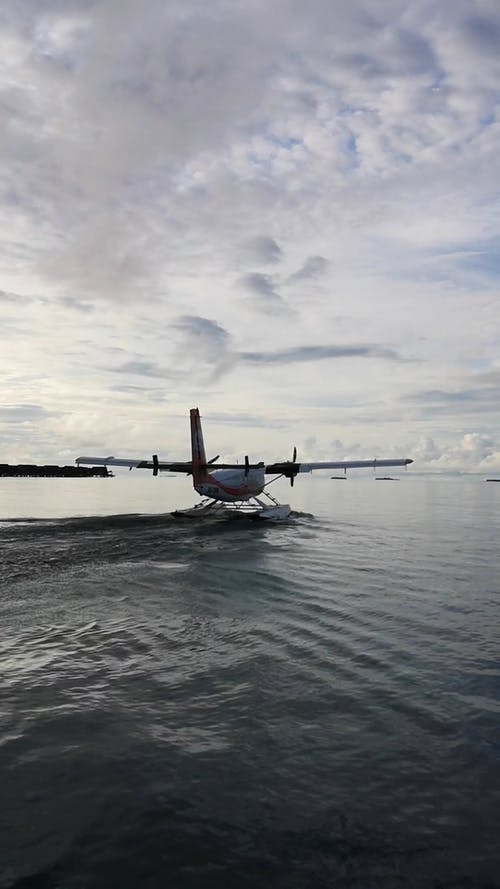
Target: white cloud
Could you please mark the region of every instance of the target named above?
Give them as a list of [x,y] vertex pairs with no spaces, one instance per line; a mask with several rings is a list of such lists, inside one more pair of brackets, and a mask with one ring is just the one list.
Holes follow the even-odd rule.
[[432,439],[423,437],[413,450],[417,464],[425,470],[434,471],[451,471],[463,473],[472,472],[500,472],[500,435],[495,437],[472,432],[467,432],[458,440],[439,445]]

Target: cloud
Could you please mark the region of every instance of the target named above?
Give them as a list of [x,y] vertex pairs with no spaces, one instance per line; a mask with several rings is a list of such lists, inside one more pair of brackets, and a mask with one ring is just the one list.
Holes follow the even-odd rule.
[[183,335],[176,351],[178,361],[186,362],[190,365],[211,366],[217,376],[234,368],[239,363],[251,365],[281,365],[310,362],[342,358],[378,358],[399,361],[404,361],[396,351],[379,345],[303,345],[283,350],[265,351],[239,351],[234,347],[233,340],[228,331],[215,321],[198,316],[184,316],[171,326]]
[[[128,396],[133,400],[140,398],[141,402],[147,401],[156,402],[165,402],[167,399],[167,391],[163,388],[142,386],[130,384],[112,385],[109,391]],[[146,374],[147,377],[152,374]]]
[[138,360],[129,360],[116,367],[112,368],[115,372],[123,374],[129,374],[135,376],[165,377],[167,374],[154,362]]
[[487,53],[498,59],[498,55],[500,51],[500,24],[498,18],[478,15],[466,16],[462,23],[462,31],[463,35],[473,48],[477,50],[480,54]]
[[203,359],[210,359],[227,350],[230,339],[229,333],[216,321],[201,316],[185,315],[180,317],[173,323],[172,327],[183,335],[183,349],[188,339],[195,348],[196,353]]
[[272,300],[275,299],[279,299],[278,295],[274,292],[273,279],[268,274],[256,273],[249,273],[240,279],[242,284],[253,293]]
[[246,413],[239,411],[235,411],[230,413],[218,412],[210,412],[210,422],[217,423],[223,426],[227,425],[239,428],[260,428],[267,429],[271,427],[278,429],[282,428],[287,425],[285,420],[278,418]]
[[[274,18],[263,0],[237,5],[214,0],[208,14],[203,4],[153,0],[140,7],[131,0],[11,3],[4,26],[0,71],[5,89],[0,110],[0,274],[3,321],[0,350],[9,375],[4,381],[4,398],[10,404],[38,404],[48,412],[43,425],[55,449],[62,426],[51,419],[61,406],[78,417],[133,436],[118,417],[105,358],[113,349],[129,410],[148,411],[149,430],[155,431],[154,407],[134,385],[142,380],[175,382],[168,408],[177,416],[193,398],[193,388],[203,391],[204,409],[228,415],[243,398],[249,416],[275,417],[276,404],[289,403],[304,430],[319,427],[330,410],[364,442],[377,430],[394,440],[396,426],[404,437],[412,424],[450,454],[462,433],[487,435],[498,426],[498,385],[477,371],[478,355],[491,369],[498,355],[498,267],[500,154],[498,150],[500,7],[490,0],[475,5],[451,2],[363,3],[281,0]],[[325,374],[325,362],[349,359],[349,375]],[[290,381],[289,365],[299,363],[302,372]],[[33,444],[42,441],[42,430],[33,429]],[[92,411],[97,398],[103,405],[98,417]]]
[[289,282],[301,281],[320,277],[325,273],[328,266],[328,262],[323,256],[310,256],[304,263],[301,268],[289,277]]
[[258,272],[251,272],[240,278],[240,283],[254,298],[252,302],[253,306],[260,311],[272,313],[273,314],[285,311],[286,305],[280,294],[276,291],[274,281],[270,275]]
[[113,368],[115,372],[134,376],[165,377],[181,377],[188,374],[195,380],[203,379],[208,372],[210,380],[216,380],[226,373],[233,371],[241,364],[257,367],[306,363],[345,358],[374,358],[400,362],[405,360],[395,350],[373,344],[351,345],[302,345],[282,350],[262,351],[239,351],[235,346],[234,339],[224,327],[215,320],[199,316],[180,316],[170,327],[170,331],[176,338],[169,369],[163,368],[156,363],[142,358],[128,360]]
[[227,330],[215,321],[201,316],[185,315],[177,319],[171,326],[172,330],[178,333],[178,340],[174,355],[174,361],[178,372],[193,373],[196,380],[208,372],[213,381],[230,368],[235,360],[230,347],[231,339]]
[[451,443],[440,443],[429,437],[422,437],[412,450],[417,469],[439,472],[456,472],[460,473],[477,472],[500,472],[500,438],[475,432],[466,432],[457,440]]
[[17,306],[29,304],[32,300],[32,298],[18,293],[8,292],[0,290],[0,303],[3,303],[7,305]]
[[397,361],[404,360],[393,350],[374,345],[354,345],[348,346],[319,345],[315,346],[298,346],[293,348],[271,352],[242,352],[238,354],[243,363],[254,364],[286,364],[321,361],[331,359],[359,357],[366,358],[379,358]]
[[42,405],[25,403],[9,404],[0,405],[0,422],[11,424],[29,424],[38,422],[48,416],[48,413]]
[[479,415],[495,410],[495,405],[500,404],[500,382],[496,374],[484,375],[477,375],[476,377],[486,379],[486,384],[459,389],[443,389],[425,390],[414,394],[412,400],[420,406],[421,411],[425,414],[434,414],[455,416],[459,419],[471,415]]
[[70,295],[60,298],[59,302],[63,307],[87,314],[95,311],[95,307],[92,303],[84,301],[77,297],[69,296]]
[[262,235],[254,238],[248,243],[248,249],[252,256],[260,263],[278,263],[284,257],[281,249],[277,243],[273,238]]

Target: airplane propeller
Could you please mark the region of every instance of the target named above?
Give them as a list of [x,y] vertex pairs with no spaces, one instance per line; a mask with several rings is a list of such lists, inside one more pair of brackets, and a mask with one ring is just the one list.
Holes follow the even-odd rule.
[[249,458],[247,454],[245,457],[245,476],[247,479],[249,472]]
[[[297,454],[297,449],[294,445],[292,457],[292,463],[294,463],[295,465]],[[293,471],[290,475],[290,484],[292,488],[294,484],[294,480],[296,473],[294,475]]]
[[153,453],[152,457],[153,467],[153,476],[157,476],[159,471],[158,455]]

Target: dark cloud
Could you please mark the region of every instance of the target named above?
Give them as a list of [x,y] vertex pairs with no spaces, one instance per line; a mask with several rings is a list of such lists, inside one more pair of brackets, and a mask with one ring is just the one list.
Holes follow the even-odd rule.
[[462,26],[462,31],[466,39],[474,47],[482,53],[487,53],[498,57],[500,53],[500,22],[483,16],[470,16],[465,19]]
[[124,384],[120,385],[114,385],[110,387],[110,391],[116,391],[126,393],[138,393],[163,392],[163,389],[156,388],[152,389],[146,386],[142,386],[129,384],[130,385]]
[[[491,368],[493,369],[486,370],[477,375],[477,377],[480,381],[488,386],[492,387],[496,387],[500,392],[500,368]],[[499,401],[500,404],[500,398]]]
[[161,377],[167,376],[167,374],[154,362],[139,360],[131,360],[111,369],[115,371],[115,372],[142,376]]
[[30,297],[12,292],[0,290],[0,303],[4,302],[3,303],[19,305],[25,305],[31,302],[33,300]]
[[[228,332],[214,320],[194,315],[183,315],[169,325],[169,343],[171,348],[169,366],[165,366],[140,355],[111,368],[116,373],[155,378],[172,379],[181,379],[188,373],[195,378],[199,375],[213,379],[217,377],[234,363],[235,357],[230,347],[231,338]],[[141,388],[128,385],[117,387],[117,391],[128,392],[145,391]],[[149,397],[156,398],[148,388]]]
[[[211,380],[216,379],[239,364],[259,366],[294,364],[344,358],[379,358],[394,361],[406,361],[396,351],[379,345],[369,344],[340,346],[332,345],[299,346],[275,351],[234,351],[228,331],[215,321],[201,316],[190,316],[186,315],[179,318],[171,327],[182,335],[174,353],[175,371],[171,372],[178,376],[188,371],[197,374],[209,373]],[[162,369],[157,363],[140,358],[128,361],[113,369],[118,372],[151,377],[164,377],[172,374]]]
[[197,376],[204,376],[208,373],[211,380],[215,380],[232,366],[234,362],[234,356],[230,348],[231,338],[227,330],[214,320],[194,315],[183,315],[170,327],[180,335],[174,354],[176,373],[187,373]]
[[387,72],[387,66],[380,60],[366,52],[357,51],[349,53],[340,53],[337,58],[338,64],[349,71],[352,70],[360,77],[371,81],[382,78]]
[[358,75],[365,79],[376,80],[393,75],[405,77],[428,73],[436,74],[439,69],[435,53],[430,43],[422,34],[405,29],[384,28],[372,42],[370,50],[356,50],[339,54],[338,60],[344,68],[351,69]]
[[456,415],[464,417],[470,414],[482,414],[488,411],[495,411],[500,403],[500,384],[483,387],[475,387],[452,390],[443,390],[439,389],[425,390],[416,393],[411,397],[406,396],[405,401],[411,400],[422,407],[424,413],[435,415]]
[[389,42],[391,66],[397,66],[401,73],[415,75],[437,70],[438,65],[435,54],[428,40],[423,36],[413,31],[405,30],[396,30]]
[[260,312],[279,314],[285,311],[290,311],[282,297],[276,290],[272,276],[258,272],[255,272],[247,274],[240,279],[240,283],[253,297],[252,304],[254,308]]
[[60,298],[59,303],[66,308],[72,309],[87,314],[95,311],[95,305],[89,302],[84,301],[77,297],[68,296]]
[[110,387],[110,391],[135,397],[139,396],[142,401],[161,402],[166,400],[166,391],[162,388],[150,388],[145,386],[129,385],[115,385]]
[[40,404],[20,403],[18,404],[10,404],[0,405],[0,422],[16,424],[23,424],[38,421],[50,415]]
[[225,350],[228,345],[230,337],[227,331],[215,321],[201,316],[191,315],[184,315],[179,317],[177,321],[173,323],[172,327],[185,334],[196,339],[206,347],[217,347]]
[[274,285],[272,277],[263,273],[255,272],[253,273],[249,273],[241,278],[240,280],[244,287],[257,296],[272,300],[280,300],[281,298],[274,289]]
[[324,346],[302,346],[274,352],[239,352],[239,359],[245,363],[252,364],[284,364],[309,362],[348,357],[373,357],[401,361],[405,361],[393,350],[374,345],[344,346],[322,345]]
[[475,400],[479,394],[479,390],[475,389],[452,391],[434,389],[432,390],[424,390],[414,395],[414,400],[427,403],[462,403]]
[[265,236],[258,236],[252,240],[249,244],[250,249],[253,253],[256,260],[265,263],[276,263],[280,261],[283,255],[281,249],[277,243],[273,238]]
[[320,277],[326,270],[329,263],[324,257],[318,255],[309,257],[298,271],[292,274],[289,279],[289,282],[292,282],[304,280]]

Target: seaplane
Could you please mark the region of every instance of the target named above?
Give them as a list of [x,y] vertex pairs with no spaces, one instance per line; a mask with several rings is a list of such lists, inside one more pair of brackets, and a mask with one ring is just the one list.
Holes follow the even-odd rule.
[[[297,451],[294,446],[291,460],[271,463],[250,463],[247,455],[242,463],[218,463],[219,455],[207,461],[199,409],[194,407],[190,412],[191,460],[184,462],[170,462],[160,461],[156,453],[149,459],[124,458],[111,456],[103,457],[82,456],[75,459],[77,465],[125,467],[151,470],[155,477],[161,472],[183,473],[192,477],[193,487],[203,500],[191,508],[173,512],[177,516],[196,516],[226,512],[236,512],[264,520],[278,522],[289,518],[292,511],[289,504],[280,504],[267,490],[269,485],[283,477],[289,480],[292,487],[297,474],[330,469],[343,470],[345,474],[348,469],[405,466],[412,463],[412,459],[385,459],[297,463]],[[274,476],[267,482],[268,475]]]

